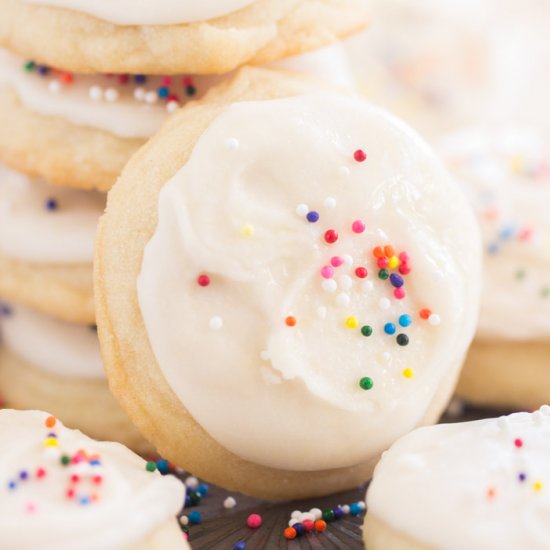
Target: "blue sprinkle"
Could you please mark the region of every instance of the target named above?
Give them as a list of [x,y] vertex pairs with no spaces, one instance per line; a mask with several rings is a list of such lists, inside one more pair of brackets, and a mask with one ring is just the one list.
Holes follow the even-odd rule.
[[404,282],[403,278],[400,275],[396,274],[391,274],[390,277],[390,281],[392,285],[396,288],[399,288],[403,286]]
[[57,209],[58,207],[58,203],[56,199],[54,198],[48,198],[45,203],[45,208],[50,211],[53,211]]
[[504,241],[510,240],[511,239],[515,236],[516,232],[516,227],[510,224],[502,227],[499,232],[499,238]]
[[102,464],[100,460],[96,459],[92,459],[90,462],[90,465],[94,466],[98,466]]
[[189,523],[195,525],[200,524],[202,521],[202,516],[200,512],[196,511],[193,511],[188,514]]
[[239,541],[235,543],[232,548],[234,550],[246,550],[246,542],[244,541]]
[[386,334],[391,335],[395,334],[396,330],[396,326],[392,323],[386,323],[384,326],[384,330]]
[[10,316],[12,313],[12,308],[6,303],[4,303],[0,302],[0,316]]
[[350,506],[350,513],[352,516],[356,516],[360,514],[362,510],[358,503],[352,503]]
[[190,495],[186,495],[185,500],[184,508],[185,507],[190,507],[191,505],[191,500]]
[[526,474],[522,472],[522,473],[519,474],[518,478],[520,482],[524,482],[526,479]]
[[314,223],[318,221],[319,220],[319,216],[318,212],[314,211],[310,211],[306,216],[306,218],[310,223]]
[[209,487],[208,485],[203,483],[199,485],[196,492],[201,494],[201,496],[205,496],[208,492],[209,491]]
[[43,76],[45,76],[49,74],[50,70],[50,68],[44,65],[39,65],[37,69],[38,73]]
[[141,74],[136,74],[135,76],[134,74],[134,79],[135,83],[140,84],[142,84],[146,82],[147,81],[147,77],[145,75]]
[[338,506],[333,509],[333,510],[335,517],[335,519],[340,519],[343,517],[344,513],[344,512],[341,506]]
[[300,536],[304,534],[305,532],[305,528],[303,524],[298,522],[293,525],[293,527],[295,530],[298,536]]
[[499,245],[496,243],[490,243],[487,248],[488,253],[491,254],[495,254],[499,252]]
[[404,314],[399,317],[399,322],[400,326],[405,327],[407,327],[411,325],[412,323],[412,318],[411,316],[407,314]]
[[89,504],[90,504],[90,498],[87,496],[82,496],[84,497],[80,497],[79,502],[80,505],[85,506]]
[[163,475],[169,473],[169,464],[167,460],[163,459],[160,459],[156,461],[157,468],[159,472]]
[[19,478],[22,480],[27,480],[28,478],[28,472],[24,470],[19,473]]
[[157,93],[159,98],[167,98],[169,94],[169,88],[165,86],[161,86],[163,87],[158,88]]
[[17,483],[13,480],[8,483],[8,489],[11,490],[15,490],[17,486]]

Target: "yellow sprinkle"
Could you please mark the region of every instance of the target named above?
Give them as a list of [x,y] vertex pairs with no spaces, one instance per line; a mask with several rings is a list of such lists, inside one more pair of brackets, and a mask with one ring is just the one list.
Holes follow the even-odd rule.
[[241,234],[245,237],[252,237],[254,234],[254,227],[250,224],[246,224],[240,229]]
[[521,172],[522,170],[523,164],[523,160],[521,156],[517,155],[511,158],[511,165],[513,172],[517,174]]
[[53,447],[58,446],[58,442],[57,439],[52,437],[47,437],[44,443],[44,445],[47,447]]
[[346,318],[345,323],[348,328],[353,329],[357,327],[358,326],[358,322],[357,318],[352,316],[353,317],[350,317]]
[[414,377],[415,373],[414,369],[410,368],[407,368],[403,370],[402,374],[407,378],[409,378],[409,379]]
[[543,486],[542,482],[534,482],[533,485],[533,489],[536,491],[541,491],[543,487]]
[[393,256],[389,259],[388,266],[389,268],[394,269],[398,267],[400,263],[400,261],[398,257],[397,256]]

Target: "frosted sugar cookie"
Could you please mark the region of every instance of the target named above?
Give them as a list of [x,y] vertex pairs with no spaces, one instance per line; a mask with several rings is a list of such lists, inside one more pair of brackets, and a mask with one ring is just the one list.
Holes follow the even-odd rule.
[[480,323],[458,387],[459,396],[482,405],[528,408],[535,408],[550,400],[550,218],[546,209],[550,201],[550,139],[540,131],[508,127],[472,128],[447,137],[440,148],[449,167],[469,196],[475,208],[482,231],[485,256],[484,261],[483,290]]
[[550,509],[550,467],[547,459],[550,449],[550,408],[546,406],[533,413],[518,413],[505,417],[477,421],[420,428],[398,440],[382,458],[376,469],[367,493],[367,514],[363,531],[367,549],[431,550],[438,549],[450,550],[500,548],[504,550],[547,549],[550,538],[550,525],[547,520]]
[[175,516],[179,511],[185,498],[184,485],[172,476],[162,476],[157,472],[147,470],[145,461],[118,443],[95,441],[76,430],[67,429],[60,421],[44,412],[0,410],[0,434],[3,444],[0,450],[1,477],[0,500],[0,533],[3,549],[34,550],[38,547],[48,550],[141,550],[190,549],[178,526]]
[[96,281],[97,319],[105,366],[112,390],[136,424],[166,458],[201,477],[242,492],[274,498],[293,498],[330,493],[367,480],[382,451],[401,435],[422,423],[434,422],[446,404],[474,330],[478,312],[481,261],[478,230],[468,203],[432,152],[418,136],[387,113],[359,99],[313,85],[308,81],[258,69],[244,69],[231,82],[211,91],[207,98],[176,113],[156,136],[132,158],[109,197],[107,212],[101,223],[96,246]]
[[33,180],[0,166],[0,297],[20,303],[69,322],[94,323],[92,275],[93,246],[97,223],[106,203],[102,194],[53,187],[43,181]]
[[222,74],[248,63],[263,63],[298,54],[324,46],[365,27],[367,15],[367,4],[362,0],[204,0],[162,0],[152,3],[148,0],[109,1],[105,0],[90,2],[79,0],[1,0],[0,44],[21,55],[51,65],[77,72],[175,74],[179,73]]
[[62,322],[20,306],[3,302],[0,306],[0,392],[10,407],[20,409],[47,409],[69,426],[76,428],[97,439],[119,441],[139,452],[150,452],[151,448],[143,439],[110,393],[102,367],[95,326],[74,325]]

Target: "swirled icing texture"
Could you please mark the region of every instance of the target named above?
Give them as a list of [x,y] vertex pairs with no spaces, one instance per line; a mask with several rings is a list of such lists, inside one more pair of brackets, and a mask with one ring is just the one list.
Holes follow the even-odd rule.
[[81,191],[52,186],[42,180],[29,178],[0,166],[0,255],[27,262],[62,264],[71,264],[92,263],[94,241],[97,224],[105,206],[105,197],[99,193],[88,191]]
[[482,231],[485,254],[482,303],[478,335],[482,339],[538,340],[550,338],[550,218],[546,207],[550,202],[550,139],[542,133],[532,130],[504,127],[467,129],[448,137],[440,146],[450,168],[468,194],[475,208]]
[[100,357],[99,344],[95,327],[78,325],[62,322],[19,305],[9,304],[3,308],[5,313],[0,315],[1,344],[12,353],[21,358],[36,368],[56,375],[74,378],[105,378]]
[[516,413],[507,417],[455,424],[441,425],[417,429],[396,442],[383,456],[377,467],[367,493],[367,508],[376,518],[395,530],[430,548],[441,548],[451,550],[499,548],[503,550],[548,549],[550,537],[550,469],[548,459],[550,452],[550,418],[547,406],[534,413]]
[[[56,550],[68,548],[76,550],[116,550],[137,547],[142,538],[169,520],[177,514],[185,497],[184,485],[175,478],[146,471],[144,460],[118,443],[94,441],[78,431],[66,428],[58,421],[53,429],[45,428],[46,413],[35,411],[16,411],[0,410],[0,433],[4,445],[0,461],[0,531],[3,548],[14,550]],[[97,454],[100,464],[90,465],[87,460],[65,466],[61,465],[61,455],[75,456],[80,449],[88,456]],[[70,478],[72,474],[80,476],[81,481],[73,485],[76,494],[74,498],[67,498],[66,491],[71,487]],[[59,445],[45,448],[44,442],[49,432],[55,433]],[[83,496],[88,497],[95,492],[100,496],[97,500],[83,504],[78,503]],[[36,479],[35,472],[41,467],[46,471],[43,479]],[[94,475],[102,476],[101,484],[95,485],[89,478]],[[18,478],[21,471],[29,472],[25,482]],[[10,481],[15,481],[17,487],[12,490],[8,488]]]
[[[145,250],[137,286],[139,302],[150,343],[167,382],[198,423],[219,443],[242,458],[275,468],[302,470],[343,467],[368,460],[421,421],[437,389],[463,355],[470,340],[478,313],[480,256],[477,227],[464,197],[424,142],[395,118],[361,100],[322,93],[277,100],[239,103],[226,108],[197,141],[190,159],[160,191],[158,228]],[[408,277],[406,299],[396,300],[390,282],[378,278],[373,246],[391,243],[411,256],[415,269]],[[412,325],[404,330],[411,342],[404,348],[383,331],[384,323],[396,323],[401,314],[411,314]],[[335,255],[343,260],[328,284],[319,272]],[[428,307],[441,318],[441,326],[433,326],[417,317],[420,308]],[[311,224],[297,206],[304,202],[321,217]],[[338,241],[329,246],[322,235],[331,228],[339,233]],[[354,161],[354,151],[361,147],[369,154],[365,163]],[[366,392],[359,387],[361,377],[371,377],[375,386]],[[364,220],[366,231],[355,234],[350,227],[356,219]],[[364,265],[371,273],[365,280],[358,277],[353,270]],[[210,276],[210,284],[202,288],[196,281],[201,273]],[[361,325],[373,325],[372,337],[362,336]],[[408,368],[416,370],[414,379],[401,374]]]
[[167,25],[202,21],[230,14],[252,4],[258,0],[158,0],[154,2],[150,0],[95,0],[91,2],[87,0],[21,0],[29,4],[60,7],[91,15],[118,25]]
[[[177,76],[165,77],[146,75],[68,75],[70,80],[65,82],[65,73],[38,66],[30,72],[23,69],[24,61],[0,48],[0,86],[5,85],[14,88],[19,98],[26,107],[43,115],[61,117],[74,124],[103,130],[122,138],[148,138],[156,132],[168,116],[168,107],[175,107],[176,103],[158,97],[158,90],[166,87],[171,98],[177,97],[177,105],[182,105],[191,99],[198,99],[210,88],[231,75],[211,76]],[[340,43],[271,64],[271,67],[299,71],[318,76],[326,81],[352,87],[354,83],[347,55]]]

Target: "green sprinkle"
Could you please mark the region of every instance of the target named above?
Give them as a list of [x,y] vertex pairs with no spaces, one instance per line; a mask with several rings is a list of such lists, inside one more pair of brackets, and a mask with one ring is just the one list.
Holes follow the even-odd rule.
[[383,280],[387,280],[389,277],[389,271],[386,269],[381,269],[378,274],[379,278]]
[[32,61],[26,61],[23,66],[24,70],[28,72],[32,72],[33,71],[35,67],[35,63]]
[[371,326],[367,325],[366,325],[361,328],[361,332],[363,336],[368,337],[372,335],[373,330]]
[[548,287],[544,287],[541,291],[541,297],[544,298],[548,298],[550,295],[550,288]]
[[146,464],[146,470],[150,472],[154,472],[157,468],[156,463],[153,461],[148,461]]
[[333,510],[329,508],[322,511],[322,518],[326,523],[333,521],[335,518],[335,514]]
[[359,386],[364,390],[371,390],[374,384],[373,380],[369,377],[362,377],[359,383]]
[[70,462],[70,457],[66,455],[63,455],[60,460],[62,465],[68,465]]
[[522,280],[524,279],[526,274],[525,270],[521,269],[516,272],[515,276],[517,280]]

